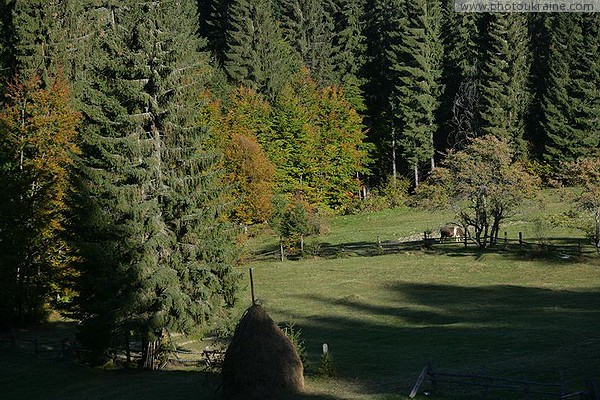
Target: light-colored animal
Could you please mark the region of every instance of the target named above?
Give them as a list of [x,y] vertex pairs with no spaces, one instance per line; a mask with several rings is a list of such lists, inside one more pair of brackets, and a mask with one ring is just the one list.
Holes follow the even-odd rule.
[[464,237],[464,232],[462,228],[456,225],[445,225],[440,229],[440,233],[441,239],[442,242],[449,238],[454,238],[456,242],[457,241]]

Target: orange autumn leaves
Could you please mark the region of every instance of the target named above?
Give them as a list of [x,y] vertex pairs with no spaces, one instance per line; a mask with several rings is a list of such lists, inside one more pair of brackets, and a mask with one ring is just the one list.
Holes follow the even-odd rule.
[[70,188],[69,171],[79,150],[76,144],[77,128],[81,115],[72,107],[69,86],[59,74],[44,85],[38,77],[22,81],[16,80],[9,84],[4,103],[4,109],[0,110],[0,165],[3,190],[3,218],[7,225],[3,227],[11,234],[5,235],[12,243],[5,243],[5,255],[16,260],[18,273],[14,284],[18,286],[25,280],[35,276],[39,291],[49,295],[64,294],[64,280],[74,272],[69,265],[73,255],[63,235],[65,228],[65,214],[67,210],[67,194]]
[[258,141],[257,135],[269,126],[270,106],[253,91],[246,88],[239,88],[231,93],[230,99],[229,110],[224,110],[220,101],[214,100],[209,106],[210,119],[217,146],[221,148],[224,154],[225,182],[232,187],[231,198],[234,203],[233,218],[245,224],[258,223],[267,221],[271,215],[272,205],[271,201],[274,190],[274,184],[275,166],[268,158]]
[[272,199],[275,192],[314,206],[340,210],[350,202],[361,185],[356,174],[366,172],[368,147],[364,142],[365,135],[361,118],[345,99],[340,89],[333,87],[320,88],[308,75],[308,71],[303,70],[290,81],[277,99],[271,105],[253,90],[242,87],[233,90],[224,104],[215,99],[210,105],[208,118],[212,128],[215,144],[223,150],[227,183],[233,186],[236,206],[233,212],[233,219],[246,224],[263,222],[268,220],[272,212]]

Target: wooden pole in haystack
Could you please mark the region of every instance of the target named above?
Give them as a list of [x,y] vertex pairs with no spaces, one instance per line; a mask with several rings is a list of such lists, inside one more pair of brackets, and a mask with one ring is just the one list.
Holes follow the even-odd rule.
[[249,269],[250,281],[251,290],[252,302],[253,307],[256,303],[255,299],[255,295],[253,279],[253,268],[251,268]]

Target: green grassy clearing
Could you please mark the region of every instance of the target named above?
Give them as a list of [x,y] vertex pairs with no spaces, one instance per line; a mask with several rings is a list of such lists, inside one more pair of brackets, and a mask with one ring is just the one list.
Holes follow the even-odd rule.
[[[423,237],[423,232],[430,229],[434,235],[439,236],[439,230],[444,224],[457,222],[455,214],[449,210],[430,211],[412,208],[389,210],[365,214],[341,216],[335,218],[330,221],[329,232],[317,238],[307,239],[307,243],[316,242],[326,245],[348,245],[366,243],[376,243],[378,238],[382,241],[397,241],[414,240]],[[510,239],[518,239],[518,232],[522,232],[525,240],[533,242],[542,241],[547,238],[559,239],[564,238],[583,238],[583,233],[575,229],[551,225],[547,222],[550,215],[558,214],[571,208],[566,196],[568,189],[548,189],[541,192],[537,198],[528,201],[519,208],[502,226],[501,232],[506,231]],[[278,250],[278,242],[276,237],[268,234],[269,228],[261,227],[257,236],[250,239],[245,245],[246,251],[251,252],[261,252]]]
[[[303,333],[309,358],[306,399],[405,399],[420,370],[430,361],[435,368],[464,372],[479,372],[483,367],[490,375],[557,382],[558,368],[564,368],[568,389],[581,389],[584,379],[600,377],[600,258],[591,252],[566,258],[557,253],[535,257],[515,251],[480,254],[472,249],[465,251],[460,244],[450,244],[427,249],[399,250],[391,254],[369,257],[354,256],[285,262],[267,261],[253,263],[257,296],[277,322],[293,322]],[[113,399],[214,398],[215,386],[205,384],[210,377],[197,369],[181,368],[154,373],[97,370],[75,365],[68,361],[39,357],[1,345],[0,380],[4,399]],[[335,218],[331,224],[331,232],[319,240],[330,244],[376,242],[378,234],[385,241],[419,234],[453,220],[452,214],[404,209]],[[532,203],[506,227],[512,237],[522,230],[526,239],[540,232],[536,219],[568,208],[559,197],[547,192],[543,207]],[[339,374],[335,379],[322,379],[314,376],[322,342],[328,342]],[[477,389],[465,392],[442,386],[431,398],[446,399],[481,398]],[[542,236],[578,238],[582,233],[546,226]],[[73,331],[72,324],[55,323],[53,327],[39,332],[60,337]],[[267,248],[275,243],[272,237],[253,238],[249,245],[256,249]],[[199,349],[206,345],[191,338],[177,338],[189,348]],[[524,397],[503,393],[491,398],[508,399]],[[248,306],[250,294],[247,287],[242,302]]]
[[491,254],[481,257],[451,253],[446,255],[411,252],[378,257],[262,264],[254,266],[258,296],[276,320],[292,321],[302,330],[314,365],[323,342],[329,343],[342,380],[355,383],[348,388],[331,386],[320,381],[314,388],[337,397],[374,396],[390,393],[407,394],[421,368],[430,361],[435,368],[477,373],[483,366],[491,375],[519,378],[524,374],[530,379],[556,382],[559,368],[564,368],[569,382],[576,388],[583,384],[583,378],[600,372],[600,340],[597,334],[600,324],[600,265],[596,262],[551,263],[538,260],[524,260],[500,254]]

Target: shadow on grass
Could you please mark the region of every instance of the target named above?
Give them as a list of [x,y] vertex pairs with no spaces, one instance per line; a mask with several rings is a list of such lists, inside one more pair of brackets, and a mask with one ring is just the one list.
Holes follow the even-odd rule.
[[[17,351],[0,348],[1,357],[0,362],[0,384],[2,388],[1,398],[9,400],[50,399],[73,400],[136,400],[141,399],[150,400],[179,399],[184,400],[195,399],[218,400],[223,399],[218,390],[219,375],[198,371],[167,370],[150,372],[135,370],[103,370],[86,367],[67,360],[40,358]],[[289,399],[326,400],[335,398],[325,395],[302,394]]]
[[[303,300],[315,305],[316,310],[327,304],[332,313],[313,315],[296,315],[297,327],[302,330],[311,362],[316,364],[321,343],[328,343],[337,366],[340,377],[347,380],[360,380],[362,392],[366,394],[383,393],[408,393],[420,370],[429,362],[437,369],[461,372],[480,372],[483,368],[493,376],[520,379],[524,377],[550,382],[558,382],[558,369],[564,369],[567,387],[574,390],[583,388],[584,380],[600,374],[600,338],[600,290],[578,292],[506,285],[475,287],[429,284],[419,284],[395,281],[381,288],[390,300],[384,306],[374,304],[367,299],[352,295],[345,298],[335,298],[312,294],[301,296]],[[518,396],[505,398],[523,398]]]

